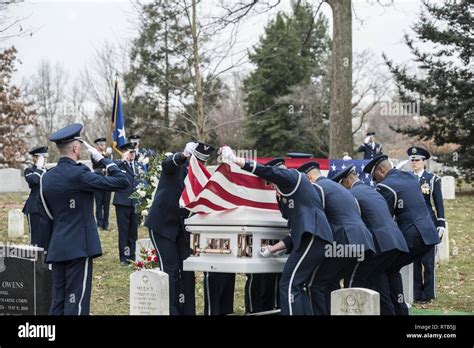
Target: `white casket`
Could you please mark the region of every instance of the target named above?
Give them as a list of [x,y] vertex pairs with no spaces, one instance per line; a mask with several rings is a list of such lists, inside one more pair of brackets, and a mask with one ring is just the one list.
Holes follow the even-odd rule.
[[260,254],[259,250],[262,245],[274,244],[288,235],[287,222],[281,216],[279,211],[257,209],[248,207],[239,207],[232,210],[206,214],[197,214],[185,220],[186,230],[191,233],[191,245],[192,255],[185,260],[183,266],[185,271],[196,271],[234,273],[281,273],[287,258],[286,254],[272,256],[264,259]]

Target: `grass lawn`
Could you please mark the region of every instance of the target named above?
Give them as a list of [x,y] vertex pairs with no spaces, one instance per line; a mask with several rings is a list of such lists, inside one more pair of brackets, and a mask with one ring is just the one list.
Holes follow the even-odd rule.
[[[474,252],[474,195],[460,195],[454,200],[445,201],[446,214],[449,227],[451,255],[449,263],[437,266],[437,299],[432,303],[425,305],[416,305],[412,310],[412,314],[418,315],[437,314],[474,314],[474,267],[472,259]],[[103,256],[94,260],[93,288],[91,306],[91,314],[98,315],[129,315],[129,276],[131,272],[131,268],[121,266],[118,260],[117,231],[115,216],[115,208],[111,206],[110,232],[100,232],[102,244]],[[21,208],[27,195],[23,193],[1,193],[0,198],[0,242],[7,242],[7,215],[9,209]],[[234,300],[234,310],[236,314],[244,314],[244,291],[245,275],[238,275]],[[196,273],[196,298],[198,315],[203,313],[203,298],[202,273]],[[146,228],[139,228],[139,238],[147,238],[148,234]],[[9,243],[28,243],[28,237],[16,240],[10,240]],[[25,220],[25,232],[27,227]]]

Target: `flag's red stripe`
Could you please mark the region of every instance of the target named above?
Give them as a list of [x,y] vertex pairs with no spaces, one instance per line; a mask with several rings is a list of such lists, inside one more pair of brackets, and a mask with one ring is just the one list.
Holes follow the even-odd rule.
[[197,196],[203,189],[203,187],[195,176],[191,166],[190,165],[188,173],[188,177],[190,182],[191,189],[196,197]]
[[271,209],[278,210],[278,203],[270,203],[258,202],[250,200],[240,197],[234,195],[225,190],[220,184],[215,181],[209,181],[204,188],[209,190],[220,197],[220,198],[229,202],[232,204],[239,206],[248,206],[258,208],[267,209]]
[[187,191],[187,187],[185,187],[182,193],[181,197],[185,206],[187,206],[190,202],[189,195],[188,197]]
[[212,202],[205,198],[200,198],[197,200],[192,202],[186,206],[186,208],[191,209],[199,205],[203,205],[216,211],[223,211],[228,209]]
[[274,190],[271,185],[266,185],[265,181],[258,177],[253,177],[248,175],[232,172],[231,172],[229,164],[224,164],[219,166],[216,171],[218,171],[224,175],[229,181],[237,185],[253,189],[270,190]]

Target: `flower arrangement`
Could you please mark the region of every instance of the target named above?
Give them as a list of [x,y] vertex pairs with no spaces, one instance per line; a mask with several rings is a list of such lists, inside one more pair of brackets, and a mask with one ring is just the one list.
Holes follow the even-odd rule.
[[136,261],[130,261],[135,271],[140,270],[147,269],[160,268],[159,259],[156,249],[147,249],[143,247],[140,250],[140,259],[142,260]]
[[137,199],[136,212],[143,225],[149,209],[152,205],[155,193],[158,185],[162,170],[162,163],[165,158],[165,154],[157,154],[156,156],[149,158],[147,157],[141,160],[142,165],[147,165],[147,170],[139,172],[137,179],[139,183],[136,187],[135,191],[130,195],[130,199]]

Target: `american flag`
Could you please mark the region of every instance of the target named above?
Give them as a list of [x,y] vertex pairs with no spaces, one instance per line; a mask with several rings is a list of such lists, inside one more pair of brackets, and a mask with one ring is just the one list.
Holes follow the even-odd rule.
[[333,159],[329,159],[329,168],[328,179],[334,176],[341,171],[345,169],[352,164],[355,165],[356,170],[358,174],[360,180],[372,187],[376,186],[373,180],[371,175],[363,172],[364,168],[370,160],[351,160]]
[[[233,164],[224,163],[218,166],[213,175],[195,157],[191,156],[187,176],[185,180],[185,187],[180,198],[180,205],[194,213],[208,213],[233,209],[244,206],[262,210],[262,213],[278,209],[275,190],[263,180]],[[322,174],[331,177],[351,164],[355,165],[361,180],[369,185],[374,186],[371,176],[362,171],[369,160],[325,160],[315,159],[320,162]],[[294,162],[287,163],[288,167],[297,167],[311,159],[292,159]],[[262,164],[269,159],[257,159]],[[329,166],[329,172],[325,167]]]
[[211,213],[211,212],[228,210],[243,206],[266,210],[278,210],[275,190],[263,180],[252,174],[243,170],[235,164],[228,164],[224,163],[218,166],[212,176],[205,167],[192,155],[188,169],[188,174],[185,180],[185,187],[180,199],[180,206],[185,208],[194,213]]

